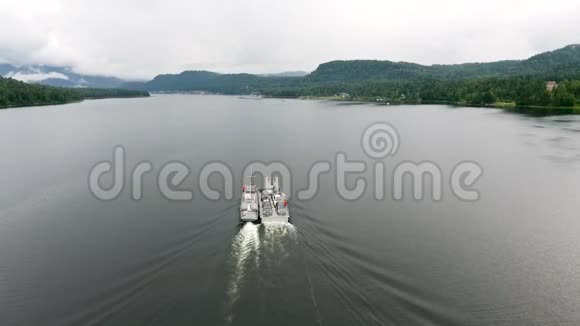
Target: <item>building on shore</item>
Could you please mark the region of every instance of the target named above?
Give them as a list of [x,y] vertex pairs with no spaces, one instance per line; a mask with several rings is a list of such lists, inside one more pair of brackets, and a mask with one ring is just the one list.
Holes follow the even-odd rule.
[[550,81],[546,82],[546,90],[550,92],[551,92],[557,88],[557,83],[554,81]]

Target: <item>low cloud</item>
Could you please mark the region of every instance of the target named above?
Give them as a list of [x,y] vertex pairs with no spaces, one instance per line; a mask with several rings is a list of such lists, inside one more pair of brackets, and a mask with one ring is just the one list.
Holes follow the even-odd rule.
[[112,0],[90,1],[64,0],[1,0],[0,19],[0,59],[13,64],[46,64],[71,66],[75,72],[118,76],[133,79],[150,78],[159,73],[178,72],[187,69],[206,69],[221,72],[242,72],[265,73],[294,70],[312,71],[319,63],[339,59],[372,59],[416,62],[424,64],[439,64],[526,58],[537,53],[580,42],[580,8],[576,0],[562,0],[556,3],[534,0],[493,0],[467,3],[463,0],[422,1],[418,0],[396,1],[372,0],[298,0],[281,2],[268,0],[231,1],[227,0]]
[[40,72],[22,72],[11,72],[7,73],[4,77],[6,77],[26,82],[31,83],[35,82],[39,82],[46,79],[52,78],[68,80],[68,76],[61,73],[55,72],[44,73]]

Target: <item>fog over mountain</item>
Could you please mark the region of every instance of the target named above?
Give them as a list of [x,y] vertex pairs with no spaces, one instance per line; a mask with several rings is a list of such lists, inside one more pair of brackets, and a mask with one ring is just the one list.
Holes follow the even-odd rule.
[[19,66],[19,67],[8,64],[0,64],[0,77],[6,77],[30,83],[36,83],[50,86],[82,88],[86,87],[103,88],[115,88],[121,85],[125,81],[115,77],[92,75],[84,75],[76,73],[69,67],[63,67],[40,65]]
[[[277,73],[283,71],[313,71],[321,63],[336,60],[369,59],[416,62],[422,64],[449,64],[467,62],[496,61],[502,59],[525,59],[535,54],[580,42],[580,8],[576,0],[563,0],[556,3],[533,0],[495,0],[468,3],[457,0],[427,1],[336,0],[275,2],[263,0],[236,1],[218,0],[209,2],[178,0],[164,0],[122,1],[104,0],[96,2],[64,0],[2,0],[0,15],[0,62],[16,66],[43,65],[71,68],[71,72],[84,75],[114,76],[125,79],[150,79],[161,73],[177,73],[187,70],[206,70],[227,73],[248,72],[258,74]],[[46,77],[63,77],[55,74]]]

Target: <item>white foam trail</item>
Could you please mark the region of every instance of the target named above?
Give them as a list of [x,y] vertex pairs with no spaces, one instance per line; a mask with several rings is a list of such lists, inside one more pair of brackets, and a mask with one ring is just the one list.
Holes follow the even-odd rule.
[[260,282],[266,282],[273,281],[280,270],[286,264],[288,259],[291,255],[293,250],[296,246],[294,245],[297,240],[297,235],[295,227],[288,223],[263,223],[260,227],[260,276]]
[[297,237],[296,229],[292,224],[286,223],[264,223],[263,226],[264,230],[263,237],[261,240],[261,244],[263,248],[263,253],[266,258],[270,257],[280,262],[290,254],[288,251],[289,247],[287,244],[290,241],[296,241]]
[[260,244],[258,232],[258,227],[252,223],[246,223],[238,232],[232,244],[231,258],[233,271],[232,274],[227,291],[228,302],[227,305],[228,315],[227,320],[231,323],[233,317],[231,314],[231,310],[233,306],[238,300],[240,296],[240,289],[243,284],[248,266],[251,262],[252,255],[253,256],[256,267],[258,266]]
[[[226,319],[227,324],[231,324],[235,316],[233,310],[235,304],[240,298],[241,290],[249,271],[254,271],[258,273],[267,271],[271,268],[279,266],[290,254],[289,249],[293,247],[288,245],[288,242],[297,242],[297,236],[296,228],[291,224],[285,222],[281,223],[271,222],[258,226],[251,223],[246,223],[237,233],[232,244],[231,256],[230,257],[232,263],[231,268],[233,268],[227,291],[227,296]],[[267,277],[267,272],[261,277]]]

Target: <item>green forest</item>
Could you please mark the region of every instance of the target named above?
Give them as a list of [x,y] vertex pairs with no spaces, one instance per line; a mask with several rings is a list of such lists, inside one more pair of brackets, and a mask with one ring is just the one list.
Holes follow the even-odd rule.
[[261,93],[266,96],[275,97],[325,97],[357,101],[371,101],[395,103],[442,103],[476,105],[490,105],[502,103],[521,107],[526,106],[563,107],[573,108],[576,104],[576,99],[580,99],[580,80],[561,81],[553,91],[547,91],[544,79],[523,76],[521,77],[489,78],[481,78],[454,80],[429,79],[406,81],[369,81],[316,83],[304,84],[293,87],[275,87],[262,89]]
[[79,101],[87,99],[123,97],[138,97],[149,96],[149,92],[136,90],[108,89],[80,88],[60,88],[27,83],[8,78],[4,78],[0,77],[0,108],[41,105],[61,104]]
[[[310,74],[304,77],[269,77],[247,74],[221,74],[205,71],[186,71],[179,74],[160,75],[146,83],[126,83],[125,88],[153,91],[203,91],[226,94],[257,94],[269,97],[284,97],[293,98],[306,97],[327,98],[349,101],[366,101],[396,103],[441,103],[484,106],[499,106],[509,108],[531,108],[539,112],[556,113],[580,113],[578,105],[580,98],[580,45],[570,45],[557,50],[536,55],[524,60],[512,60],[484,63],[472,63],[449,65],[422,65],[413,63],[371,60],[333,61],[321,64]],[[546,87],[546,81],[556,81],[558,86],[549,92]]]
[[[309,98],[324,98],[347,101],[368,101],[397,104],[434,103],[481,106],[496,106],[511,109],[525,108],[540,113],[580,113],[580,45],[570,45],[554,51],[541,53],[524,60],[509,60],[485,63],[472,63],[448,65],[422,65],[414,63],[370,60],[333,61],[320,64],[316,70],[303,77],[287,77],[246,74],[222,74],[206,71],[187,71],[177,74],[162,74],[147,82],[128,82],[121,85],[121,89],[59,88],[30,84],[4,78],[0,80],[0,107],[66,103],[93,98],[148,96],[148,91],[176,92],[201,91],[223,94],[256,94],[268,97]],[[546,86],[547,81],[557,81],[557,87],[549,90]]]
[[[537,55],[526,60],[498,61],[500,62],[425,66],[411,63],[367,60],[337,61],[322,64],[313,72],[295,85],[266,87],[259,90],[262,95],[276,97],[329,97],[343,100],[387,102],[392,103],[443,103],[469,105],[519,107],[557,109],[563,113],[578,113],[580,97],[580,45],[571,45],[558,50]],[[555,81],[559,84],[552,91],[546,88],[546,81]]]

